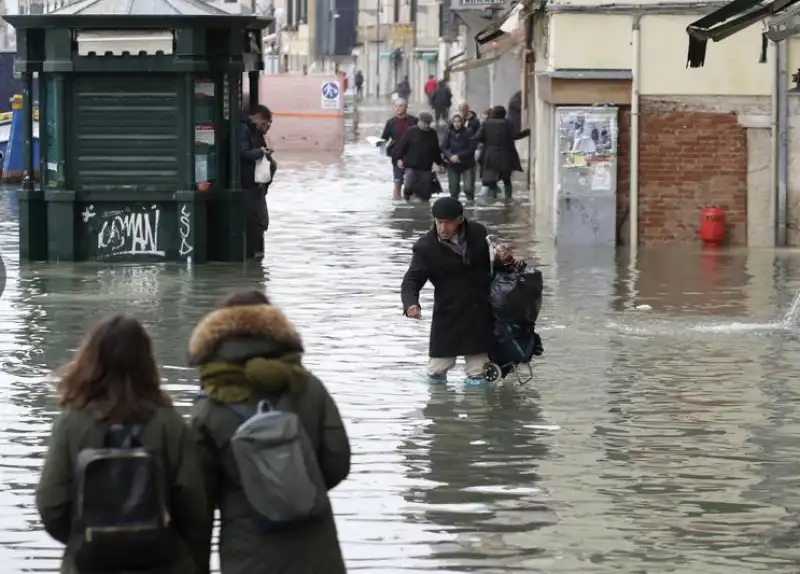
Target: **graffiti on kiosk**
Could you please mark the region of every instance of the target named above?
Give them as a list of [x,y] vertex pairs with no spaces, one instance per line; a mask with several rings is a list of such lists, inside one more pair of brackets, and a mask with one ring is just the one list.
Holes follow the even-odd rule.
[[179,254],[182,257],[187,257],[193,252],[193,246],[191,242],[191,215],[186,205],[181,206],[179,222],[179,231],[181,239]]
[[97,253],[99,257],[108,257],[137,255],[164,256],[165,252],[159,247],[158,235],[161,212],[157,204],[149,207],[126,207],[97,214],[93,205],[89,205],[82,213],[83,221],[87,223],[97,216],[101,223],[97,238]]

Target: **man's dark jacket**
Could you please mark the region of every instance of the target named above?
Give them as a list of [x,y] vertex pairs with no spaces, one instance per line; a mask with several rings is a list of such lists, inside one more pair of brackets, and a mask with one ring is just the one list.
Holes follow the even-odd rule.
[[[263,149],[265,146],[264,134],[258,131],[254,124],[248,119],[240,123],[240,127],[238,136],[238,140],[240,163],[240,181],[243,189],[252,189],[264,184],[257,184],[254,180],[255,166],[257,161],[265,156]],[[271,177],[274,176],[277,169],[277,163],[272,159],[271,155],[265,155],[270,162]],[[266,184],[265,189],[269,187],[270,184]]]
[[466,243],[466,251],[463,257],[441,242],[434,227],[414,244],[411,262],[402,282],[401,293],[404,311],[414,305],[419,305],[419,294],[426,282],[430,281],[434,287],[434,303],[429,350],[429,357],[443,358],[488,353],[492,342],[492,320],[488,297],[490,282],[490,264],[486,227],[474,221],[465,221],[463,230]]
[[263,149],[265,146],[264,135],[259,132],[251,121],[248,119],[241,122],[238,135],[238,140],[240,164],[240,178],[242,189],[249,189],[259,186],[254,182],[255,166],[257,161],[264,157]]
[[[395,160],[395,152],[398,144],[404,134],[399,134],[397,128],[397,117],[395,116],[387,120],[380,138],[386,142],[387,142],[386,151],[387,156],[392,157],[393,161]],[[407,114],[408,122],[406,132],[413,126],[417,125],[419,119],[411,114]]]
[[434,163],[443,165],[442,155],[436,131],[432,129],[423,130],[417,125],[410,127],[397,146],[394,152],[394,160],[403,160],[404,168],[422,171],[430,171]]
[[465,127],[472,131],[473,135],[477,133],[481,126],[481,123],[477,116],[473,111],[469,111],[463,119],[464,121]]

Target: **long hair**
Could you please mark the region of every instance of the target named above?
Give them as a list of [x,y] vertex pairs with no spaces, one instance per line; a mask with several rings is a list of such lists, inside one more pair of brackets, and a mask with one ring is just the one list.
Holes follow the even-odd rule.
[[133,316],[126,314],[115,314],[101,320],[89,331],[73,359],[59,370],[58,392],[61,407],[78,410],[88,409],[97,419],[106,419],[115,423],[144,423],[158,408],[171,406],[171,400],[161,388],[159,372],[152,353],[151,339],[140,322]]

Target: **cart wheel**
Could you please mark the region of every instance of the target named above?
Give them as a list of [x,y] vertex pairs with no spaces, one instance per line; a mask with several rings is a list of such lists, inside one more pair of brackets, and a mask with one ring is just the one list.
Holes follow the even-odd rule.
[[502,372],[501,368],[498,364],[491,362],[484,364],[484,371],[485,377],[488,382],[496,382],[502,378]]

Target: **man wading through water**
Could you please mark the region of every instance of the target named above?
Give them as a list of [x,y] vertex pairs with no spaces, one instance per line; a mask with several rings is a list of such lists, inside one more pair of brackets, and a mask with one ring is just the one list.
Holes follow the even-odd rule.
[[421,112],[417,125],[410,127],[398,145],[394,155],[397,167],[405,172],[405,185],[403,191],[404,198],[408,201],[413,196],[422,201],[429,201],[434,191],[434,176],[432,172],[433,163],[437,164],[443,169],[444,164],[437,134],[432,128],[433,117],[428,112]]
[[395,115],[387,121],[384,128],[380,139],[386,142],[386,154],[392,159],[394,188],[393,191],[393,199],[397,200],[401,198],[401,193],[404,180],[404,168],[398,167],[396,153],[397,145],[402,139],[409,127],[413,126],[417,124],[417,118],[407,113],[407,102],[401,99],[396,101],[394,107]]
[[[490,257],[486,228],[479,223],[465,219],[462,204],[456,199],[444,196],[433,204],[434,227],[419,239],[413,247],[411,262],[402,282],[401,295],[405,316],[415,319],[421,319],[420,291],[429,280],[434,287],[434,305],[429,344],[428,381],[433,384],[445,383],[447,373],[455,364],[458,356],[465,356],[466,384],[479,385],[486,382],[484,372],[492,342],[492,318],[488,297],[491,278]],[[496,267],[513,264],[513,257],[507,245],[499,245],[496,250]]]
[[255,163],[265,157],[270,163],[270,171],[273,176],[278,166],[272,158],[273,150],[269,149],[266,142],[266,135],[272,125],[272,112],[264,105],[257,105],[250,112],[248,117],[240,125],[238,140],[240,163],[240,182],[245,194],[246,220],[246,257],[262,257],[264,253],[264,236],[269,226],[269,217],[266,196],[270,184],[255,183]]

